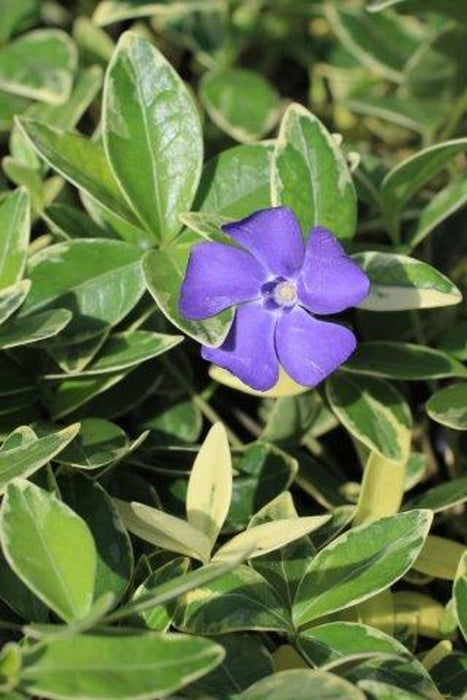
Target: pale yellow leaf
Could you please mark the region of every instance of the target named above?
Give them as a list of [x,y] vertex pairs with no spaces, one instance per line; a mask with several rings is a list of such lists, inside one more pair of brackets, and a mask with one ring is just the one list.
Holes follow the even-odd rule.
[[208,538],[185,521],[146,505],[135,502],[130,503],[117,499],[113,499],[126,527],[132,533],[144,540],[159,547],[198,559],[204,563],[208,562],[211,548]]
[[224,426],[220,423],[216,423],[211,428],[195,460],[189,480],[186,501],[187,515],[188,521],[192,527],[206,535],[213,547],[229,510],[232,494],[232,468],[230,450],[227,436]]
[[213,558],[215,562],[222,561],[235,555],[237,551],[251,546],[253,550],[249,558],[257,557],[285,546],[291,542],[312,532],[320,527],[330,519],[330,515],[296,518],[288,518],[265,523],[249,529],[237,535],[220,548]]
[[429,535],[418,557],[413,565],[413,569],[424,574],[438,578],[449,580],[454,580],[461,559],[467,548],[460,543],[437,536]]

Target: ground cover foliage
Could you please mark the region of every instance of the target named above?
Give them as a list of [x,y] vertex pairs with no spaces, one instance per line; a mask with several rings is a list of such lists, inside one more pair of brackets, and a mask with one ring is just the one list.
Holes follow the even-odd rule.
[[[461,299],[467,285],[466,214],[467,91],[465,65],[467,6],[464,0],[382,0],[338,2],[315,0],[76,1],[2,0],[0,24],[0,497],[0,695],[9,700],[32,698],[97,699],[188,698],[376,700],[467,697],[467,568],[466,537],[467,321]],[[344,317],[358,335],[358,348],[347,363],[313,391],[282,375],[276,387],[263,395],[200,358],[200,345],[220,346],[232,323],[232,309],[205,321],[189,321],[179,313],[178,298],[191,248],[200,241],[225,241],[221,225],[278,204],[294,209],[305,235],[312,225],[328,226],[371,279],[370,296]]]

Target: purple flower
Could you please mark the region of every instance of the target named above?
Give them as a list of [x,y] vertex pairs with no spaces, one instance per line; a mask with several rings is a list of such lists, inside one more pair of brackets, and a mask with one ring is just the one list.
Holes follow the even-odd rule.
[[321,227],[313,228],[305,245],[295,214],[285,206],[257,211],[243,220],[225,225],[223,229],[241,248],[215,242],[200,243],[193,248],[181,292],[179,307],[181,314],[188,319],[201,320],[215,315],[227,308],[237,305],[234,322],[224,343],[218,348],[202,346],[202,357],[228,370],[254,389],[265,392],[277,383],[280,364],[292,379],[305,386],[314,387],[347,360],[356,347],[356,339],[353,333],[342,325],[317,319],[316,315],[322,316],[338,313],[361,302],[369,293],[369,280],[363,271],[347,255],[333,234]]

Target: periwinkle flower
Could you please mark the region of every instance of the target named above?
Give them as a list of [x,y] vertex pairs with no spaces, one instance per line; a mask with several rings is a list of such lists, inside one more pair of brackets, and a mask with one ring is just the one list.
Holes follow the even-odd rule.
[[321,227],[313,228],[305,245],[295,214],[285,206],[257,211],[243,220],[224,225],[222,229],[238,246],[214,242],[203,242],[193,248],[182,287],[179,305],[180,313],[189,320],[202,320],[215,315],[228,307],[237,306],[234,321],[226,339],[219,348],[202,346],[202,357],[228,370],[255,390],[266,391],[277,383],[280,364],[292,379],[304,386],[314,387],[347,360],[356,348],[356,338],[348,328],[333,322],[320,320],[317,316],[336,314],[361,302],[369,293],[369,281],[365,273],[348,256],[332,233]]

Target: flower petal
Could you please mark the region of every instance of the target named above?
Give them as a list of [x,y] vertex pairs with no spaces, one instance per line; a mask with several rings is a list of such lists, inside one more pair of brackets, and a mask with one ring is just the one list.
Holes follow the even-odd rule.
[[277,316],[266,309],[261,302],[252,302],[239,306],[236,312],[235,319],[229,334],[221,347],[215,348],[203,346],[202,351],[203,358],[229,371],[241,379],[245,384],[259,391],[266,391],[277,383],[279,372],[279,367],[274,344],[274,334]]
[[236,222],[227,224],[222,227],[223,231],[233,238],[253,254],[272,275],[290,277],[296,276],[303,263],[304,255],[304,244],[299,224],[292,210],[285,207],[277,207],[258,211],[248,217]]
[[338,313],[361,302],[369,293],[369,280],[367,276],[354,261],[349,258],[340,244],[331,232],[324,228],[317,227],[312,229],[307,243],[304,263],[299,277],[298,288],[299,299],[311,312],[318,314],[331,314]]
[[267,278],[267,273],[253,256],[245,251],[224,244],[213,242],[207,242],[196,245],[192,250],[180,295],[179,308],[181,314],[188,319],[200,320],[215,315],[225,309],[238,303],[261,297],[261,286]]
[[276,326],[276,347],[280,363],[290,377],[300,384],[312,387],[318,384],[348,359],[356,347],[356,339],[353,333],[343,326],[334,323],[317,320],[300,307],[296,307],[281,315]]

